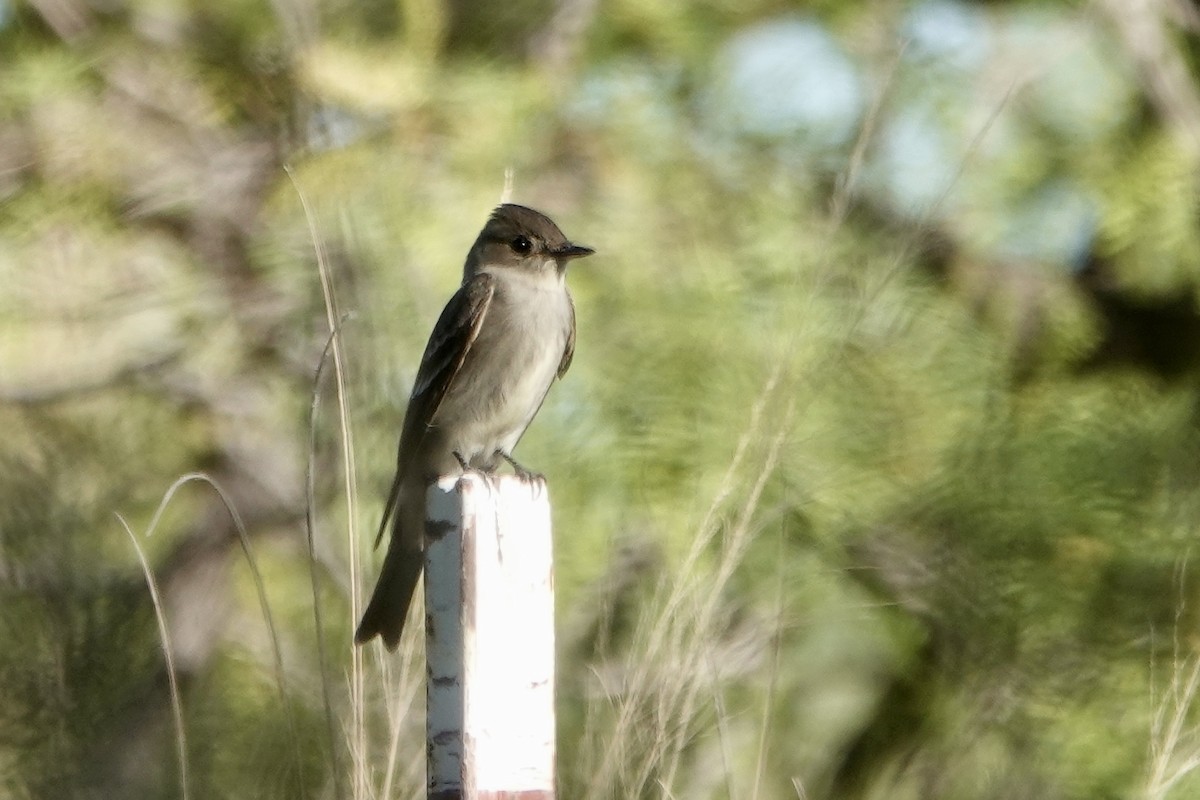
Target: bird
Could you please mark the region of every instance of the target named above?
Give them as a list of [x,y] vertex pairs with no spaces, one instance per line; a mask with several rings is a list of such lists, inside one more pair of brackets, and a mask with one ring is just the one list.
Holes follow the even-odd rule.
[[506,461],[522,479],[541,478],[515,461],[511,453],[542,405],[554,380],[563,378],[573,359],[576,335],[574,304],[564,281],[571,261],[593,254],[594,249],[570,242],[548,215],[524,206],[506,203],[495,208],[466,256],[461,285],[449,300],[432,331],[420,363],[402,425],[395,472],[375,542],[377,548],[390,523],[391,535],[376,586],[354,636],[357,645],[380,636],[388,650],[396,650],[424,560],[425,499],[428,486],[442,475],[471,470],[492,474]]

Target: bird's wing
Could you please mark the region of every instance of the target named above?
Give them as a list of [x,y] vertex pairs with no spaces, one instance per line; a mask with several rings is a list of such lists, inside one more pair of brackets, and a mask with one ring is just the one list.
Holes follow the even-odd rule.
[[432,332],[420,364],[406,413],[398,450],[398,465],[375,543],[376,548],[395,509],[401,485],[405,476],[406,454],[417,452],[430,424],[459,372],[479,332],[495,292],[495,282],[490,274],[480,273],[464,283],[448,302]]
[[568,292],[567,299],[570,312],[570,322],[566,344],[557,371],[557,377],[560,379],[565,375],[572,361],[575,347],[576,336],[575,311],[572,298]]

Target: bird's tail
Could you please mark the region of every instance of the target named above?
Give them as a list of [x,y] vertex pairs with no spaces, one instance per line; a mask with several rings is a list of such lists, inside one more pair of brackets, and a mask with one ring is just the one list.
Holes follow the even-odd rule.
[[378,581],[355,635],[355,642],[363,645],[377,635],[381,636],[388,650],[394,651],[398,645],[405,620],[423,567],[424,555],[421,549],[422,539],[401,528],[413,524],[418,525],[416,531],[422,531],[424,510],[420,504],[416,504],[415,524],[403,502],[396,515],[395,524]]

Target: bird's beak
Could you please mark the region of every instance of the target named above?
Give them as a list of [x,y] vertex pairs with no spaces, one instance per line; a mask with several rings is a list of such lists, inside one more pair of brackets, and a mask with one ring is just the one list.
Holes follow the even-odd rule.
[[588,256],[596,252],[591,248],[584,246],[569,243],[551,251],[554,258],[561,260],[571,259]]

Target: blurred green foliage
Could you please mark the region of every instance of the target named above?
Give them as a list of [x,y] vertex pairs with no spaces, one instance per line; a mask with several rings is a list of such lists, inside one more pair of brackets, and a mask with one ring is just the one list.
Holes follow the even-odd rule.
[[[0,619],[0,797],[37,797],[270,797],[422,797],[421,664],[414,631],[398,657],[351,649],[351,595],[368,589],[378,555],[369,555],[410,383],[427,335],[510,168],[516,201],[543,209],[598,255],[571,269],[580,332],[575,362],[520,446],[520,458],[548,475],[554,498],[560,631],[559,764],[561,798],[1184,798],[1198,794],[1200,649],[1192,548],[1200,522],[1200,274],[1198,26],[1181,4],[985,3],[585,2],[33,2],[0,5]],[[116,513],[129,522],[152,561],[182,693],[186,776],[178,764],[167,669],[148,588]],[[318,364],[338,319],[354,465],[344,463],[333,363]],[[334,293],[322,292],[317,251]]]

